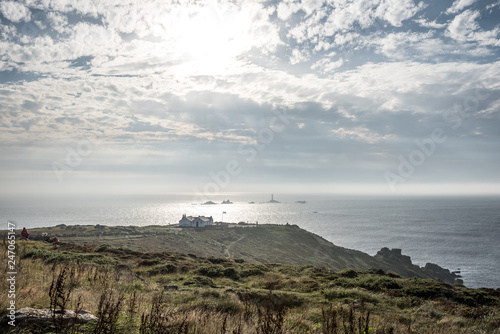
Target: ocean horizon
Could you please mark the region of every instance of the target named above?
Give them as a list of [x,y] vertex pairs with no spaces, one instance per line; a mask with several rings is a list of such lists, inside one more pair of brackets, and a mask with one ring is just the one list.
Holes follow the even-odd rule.
[[[168,225],[178,223],[183,214],[212,216],[215,221],[234,222],[258,222],[262,224],[293,224],[322,237],[338,246],[362,251],[374,256],[382,247],[402,249],[403,254],[410,256],[413,263],[422,266],[428,262],[435,263],[452,271],[460,271],[466,286],[474,288],[500,288],[500,270],[497,264],[500,257],[500,196],[406,196],[402,197],[382,196],[348,196],[315,194],[274,194],[274,199],[280,203],[269,203],[271,194],[238,193],[213,196],[206,199],[217,203],[210,205],[190,194],[109,196],[70,198],[30,197],[1,199],[0,216],[6,227],[0,228],[5,231],[8,221],[16,222],[17,229],[53,226],[61,224],[72,225]],[[220,204],[225,200],[230,200],[234,204]]]

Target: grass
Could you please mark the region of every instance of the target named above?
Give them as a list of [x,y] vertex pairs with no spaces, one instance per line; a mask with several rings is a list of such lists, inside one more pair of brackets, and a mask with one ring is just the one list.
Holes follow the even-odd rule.
[[[327,267],[334,270],[340,270],[353,267],[359,269],[381,268],[387,270],[397,268],[385,268],[386,263],[364,253],[339,247],[314,234],[292,225],[263,225],[258,228],[230,228],[222,230],[214,228],[194,229],[182,229],[169,226],[143,226],[139,227],[125,226],[107,226],[99,228],[83,225],[59,226],[34,229],[30,231],[32,235],[44,233],[56,236],[62,241],[83,245],[95,244],[97,240],[101,244],[97,253],[103,253],[108,248],[125,248],[145,252],[176,252],[206,257],[214,264],[223,264],[229,254],[231,258],[254,263],[280,263],[304,265],[310,264]],[[93,262],[104,261],[102,258],[96,257]]]
[[[55,321],[53,327],[38,332],[67,333],[500,333],[500,291],[491,289],[470,289],[461,285],[450,285],[427,279],[407,279],[380,271],[346,269],[339,271],[308,265],[260,264],[218,257],[204,257],[168,252],[157,253],[118,248],[108,244],[80,246],[69,243],[53,245],[32,241],[17,241],[17,282],[16,307],[57,308],[89,310],[98,317],[98,321],[85,327],[80,325],[60,326]],[[8,298],[1,298],[0,303],[0,315],[6,314]],[[7,262],[6,248],[2,247],[0,254],[1,261]],[[0,291],[7,291],[7,282],[3,279],[0,283]],[[37,333],[35,329],[22,331],[18,333]],[[5,265],[1,270],[6,274]]]

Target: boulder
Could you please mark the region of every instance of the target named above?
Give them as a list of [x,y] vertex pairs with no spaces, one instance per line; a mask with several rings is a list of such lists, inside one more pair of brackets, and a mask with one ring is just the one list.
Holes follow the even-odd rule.
[[[6,315],[0,322],[0,332],[6,332],[12,329],[31,328],[41,330],[51,327],[54,323],[52,312],[50,309],[37,309],[27,307],[16,310],[15,317],[15,328],[7,323],[12,320]],[[66,310],[64,314],[58,313],[56,312],[56,321],[62,322],[62,325],[72,323],[83,324],[99,320],[88,311],[82,310],[75,314],[75,311],[70,310]]]

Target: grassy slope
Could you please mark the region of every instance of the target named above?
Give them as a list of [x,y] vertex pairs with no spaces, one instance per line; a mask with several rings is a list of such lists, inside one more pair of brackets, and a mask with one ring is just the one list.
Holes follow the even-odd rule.
[[159,252],[164,251],[184,253],[207,257],[216,257],[239,258],[256,263],[278,263],[303,265],[311,264],[335,270],[340,270],[348,268],[361,269],[367,269],[374,268],[393,271],[405,277],[413,277],[430,278],[430,276],[417,267],[395,261],[388,262],[382,259],[377,259],[365,253],[336,246],[321,237],[292,225],[262,225],[257,228],[197,229],[182,229],[163,226],[129,227],[107,227],[100,229],[90,226],[72,226],[35,229],[31,230],[32,236],[44,232],[56,236],[63,241],[68,241],[80,244],[107,244],[117,247],[125,247],[137,250]]
[[[223,258],[204,258],[191,255],[166,252],[157,253],[133,251],[129,249],[106,246],[81,246],[69,243],[54,245],[31,241],[17,241],[17,308],[26,307],[47,308],[50,304],[48,293],[53,277],[66,267],[68,273],[64,279],[64,291],[71,291],[67,309],[74,309],[80,296],[83,308],[102,318],[110,319],[109,314],[99,313],[99,301],[103,296],[115,306],[114,333],[138,333],[142,324],[144,333],[153,333],[159,323],[164,333],[168,327],[171,333],[340,333],[348,332],[363,333],[366,328],[372,333],[500,333],[500,291],[489,289],[471,289],[458,285],[453,286],[426,279],[406,279],[380,272],[347,270],[335,271],[310,265],[298,266],[279,264],[258,264]],[[68,333],[91,333],[95,328],[90,326],[73,331],[65,327]],[[4,297],[0,302],[0,313],[5,314],[8,300]],[[4,242],[0,256],[0,262],[7,262]],[[6,292],[8,281],[2,279],[0,289]],[[230,239],[239,238],[240,231],[235,230]],[[124,297],[120,305],[115,305],[120,296]],[[5,265],[0,270],[5,275]]]

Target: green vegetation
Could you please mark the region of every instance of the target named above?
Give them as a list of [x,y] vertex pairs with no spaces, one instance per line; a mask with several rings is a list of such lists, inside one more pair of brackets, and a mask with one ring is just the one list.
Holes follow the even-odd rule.
[[[440,279],[449,283],[454,283],[453,279],[445,276],[438,277],[432,273],[397,257],[387,257],[371,256],[362,252],[337,246],[319,236],[304,230],[294,225],[263,225],[258,227],[220,228],[215,226],[210,228],[178,228],[171,226],[93,226],[87,225],[61,226],[33,229],[29,232],[34,236],[44,233],[57,237],[64,242],[70,242],[80,245],[100,245],[95,251],[101,255],[109,249],[121,247],[142,252],[173,252],[205,257],[214,265],[224,265],[228,259],[264,264],[277,263],[300,265],[314,265],[338,271],[351,268],[362,270],[375,268],[394,272],[404,277],[416,277]],[[255,275],[259,271],[240,273],[240,275]],[[92,262],[104,261],[103,257],[95,257]],[[54,256],[48,253],[47,257]]]
[[[500,291],[491,289],[470,289],[460,285],[450,285],[433,280],[417,278],[407,279],[379,270],[359,270],[347,269],[340,271],[309,265],[295,265],[256,263],[220,257],[203,258],[199,256],[166,252],[159,253],[138,251],[107,245],[76,245],[71,243],[49,244],[33,241],[18,241],[17,246],[17,307],[48,308],[52,306],[69,310],[82,309],[91,311],[100,320],[90,325],[61,326],[55,321],[51,329],[38,332],[83,333],[500,333]],[[0,315],[6,314],[7,298],[0,300]],[[2,263],[8,262],[5,243],[0,254]],[[2,279],[0,286],[1,291],[7,291],[7,281]],[[36,329],[25,330],[21,333],[36,333]]]

